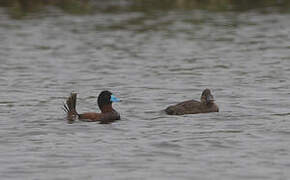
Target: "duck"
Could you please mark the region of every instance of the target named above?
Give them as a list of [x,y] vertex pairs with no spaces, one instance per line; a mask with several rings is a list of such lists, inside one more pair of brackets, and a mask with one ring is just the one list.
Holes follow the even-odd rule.
[[179,103],[175,105],[170,106],[165,109],[166,114],[171,115],[178,115],[191,114],[206,113],[215,112],[219,112],[219,107],[213,102],[215,101],[213,96],[211,93],[210,89],[206,88],[208,89],[203,90],[200,100],[200,102],[195,100],[190,100]]
[[120,102],[120,99],[113,95],[110,91],[106,90],[100,93],[97,100],[98,104],[98,106],[101,111],[100,113],[92,112],[87,112],[79,114],[76,109],[76,107],[77,93],[71,93],[71,95],[67,98],[66,102],[67,103],[63,105],[63,109],[67,114],[67,119],[71,121],[78,119],[82,121],[91,122],[100,122],[101,124],[105,124],[113,122],[117,120],[120,120],[120,114],[112,107],[112,103],[116,102]]

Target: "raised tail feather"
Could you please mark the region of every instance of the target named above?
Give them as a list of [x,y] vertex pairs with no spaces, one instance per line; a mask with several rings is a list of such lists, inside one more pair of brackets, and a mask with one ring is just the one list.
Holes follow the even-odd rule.
[[67,117],[70,119],[75,119],[78,115],[77,111],[76,110],[76,105],[77,93],[71,93],[70,97],[67,100],[65,105],[64,103],[63,110],[67,113]]

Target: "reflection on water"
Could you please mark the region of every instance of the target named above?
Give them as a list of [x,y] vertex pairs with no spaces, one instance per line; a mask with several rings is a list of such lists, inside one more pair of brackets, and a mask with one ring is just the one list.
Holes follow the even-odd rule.
[[[246,3],[237,11],[232,4],[238,1],[207,1],[208,8],[211,3],[230,3],[228,11],[199,7],[191,8],[190,1],[174,1],[168,4],[162,9],[158,3],[152,5],[143,1],[109,1],[102,8],[112,7],[110,11],[97,11],[80,15],[73,15],[66,13],[51,5],[39,5],[41,10],[44,6],[48,9],[26,14],[23,19],[13,19],[9,13],[13,5],[6,4],[0,11],[0,147],[1,179],[93,179],[97,176],[106,179],[289,179],[290,156],[288,151],[290,130],[289,118],[290,58],[290,15],[285,11],[288,1],[275,1],[274,5],[269,1],[265,1],[265,8],[257,8],[263,1],[256,1],[250,4]],[[113,107],[120,112],[122,120],[109,125],[81,122],[67,123],[61,108],[65,99],[71,91],[78,92],[78,112],[97,111],[97,94],[107,88],[123,100]],[[205,88],[211,89],[220,108],[219,113],[178,116],[168,116],[161,112],[165,107],[187,99],[199,99],[201,92]],[[175,8],[177,3],[186,3],[184,7]],[[99,1],[88,1],[93,6],[97,5]]]
[[290,4],[290,0],[281,0],[277,1],[269,0],[257,0],[253,1],[249,0],[230,0],[206,0],[202,1],[196,0],[140,0],[117,0],[119,1],[111,0],[104,1],[100,0],[57,0],[59,1],[51,0],[0,0],[0,6],[7,7],[9,13],[11,17],[18,18],[26,17],[28,15],[32,13],[43,11],[49,10],[52,6],[60,9],[67,13],[74,14],[90,14],[99,12],[108,13],[114,13],[126,11],[150,12],[155,11],[166,11],[176,9],[183,10],[187,10],[200,9],[212,11],[247,11],[253,9],[259,9],[263,8],[263,12],[267,12],[267,8],[277,8],[281,12],[289,12]]

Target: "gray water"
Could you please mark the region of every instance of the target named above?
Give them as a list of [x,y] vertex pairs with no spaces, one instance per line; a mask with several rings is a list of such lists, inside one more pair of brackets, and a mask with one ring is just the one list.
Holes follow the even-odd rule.
[[[290,14],[273,11],[266,13],[256,10],[241,12],[211,12],[204,10],[176,10],[145,12],[131,12],[99,13],[79,16],[69,15],[53,9],[36,17],[32,15],[20,20],[12,19],[0,8],[0,162],[0,179],[109,179],[206,179],[276,179],[283,180],[290,179],[290,98]],[[96,100],[99,92],[107,89],[123,100],[113,106],[121,115],[122,120],[108,125],[76,121],[68,124],[61,107],[69,93],[73,91],[78,93],[77,108],[79,112],[98,111]],[[168,106],[184,100],[199,99],[204,88],[210,88],[221,111],[217,113],[177,116],[164,115],[161,110]]]

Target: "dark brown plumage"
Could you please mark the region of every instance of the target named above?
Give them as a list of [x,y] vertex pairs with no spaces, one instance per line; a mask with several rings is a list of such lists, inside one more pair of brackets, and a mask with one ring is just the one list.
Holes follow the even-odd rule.
[[214,103],[214,99],[209,89],[205,89],[202,94],[201,96],[201,100],[200,102],[195,100],[190,100],[179,103],[175,105],[170,106],[165,109],[165,112],[170,115],[175,115],[194,114],[201,113],[218,112],[219,110],[218,106]]

